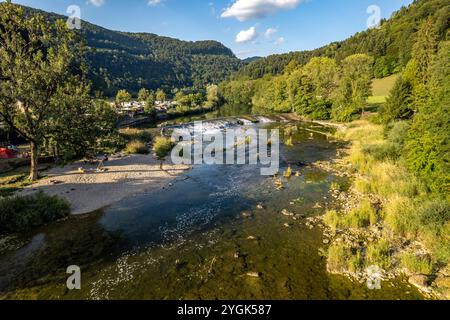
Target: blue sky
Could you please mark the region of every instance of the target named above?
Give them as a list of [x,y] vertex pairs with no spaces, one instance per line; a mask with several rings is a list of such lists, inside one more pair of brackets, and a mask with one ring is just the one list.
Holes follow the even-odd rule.
[[[65,15],[69,5],[79,5],[82,19],[113,30],[149,32],[186,40],[217,40],[229,47],[241,58],[252,56],[261,56],[292,51],[313,49],[334,41],[342,40],[359,31],[367,29],[367,21],[379,11],[382,18],[387,18],[402,6],[410,4],[413,0],[126,0],[13,0],[13,2]],[[368,13],[368,8],[374,5],[379,8]]]

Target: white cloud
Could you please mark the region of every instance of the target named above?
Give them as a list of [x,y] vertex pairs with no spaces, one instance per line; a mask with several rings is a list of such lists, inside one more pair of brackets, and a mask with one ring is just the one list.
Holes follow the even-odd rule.
[[235,2],[229,7],[225,9],[221,16],[223,18],[229,18],[233,17],[240,21],[243,21],[254,18],[263,18],[270,14],[280,10],[292,9],[296,7],[302,0],[235,0]]
[[253,41],[258,37],[258,34],[255,27],[252,27],[247,30],[243,30],[238,33],[235,40],[236,43],[245,43]]
[[102,6],[105,2],[105,0],[89,0],[89,3],[93,5],[98,7]]
[[149,0],[148,3],[149,6],[156,6],[164,2],[164,0]]
[[283,37],[279,37],[274,43],[276,46],[281,45],[284,43],[285,43],[285,38]]
[[276,28],[268,28],[265,33],[266,38],[270,38],[269,39],[273,37],[278,31],[278,29]]

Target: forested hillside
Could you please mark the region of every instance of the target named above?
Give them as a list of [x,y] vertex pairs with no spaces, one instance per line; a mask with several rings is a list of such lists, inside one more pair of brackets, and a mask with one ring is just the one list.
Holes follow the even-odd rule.
[[[208,41],[188,42],[147,33],[128,33],[109,30],[83,21],[80,32],[90,48],[87,55],[90,66],[89,75],[94,84],[94,89],[102,92],[108,96],[114,96],[118,90],[123,89],[136,93],[143,87],[151,89],[195,86],[203,87],[210,83],[217,83],[226,79],[232,72],[236,71],[245,64],[236,57],[231,50],[220,43],[215,41]],[[27,8],[27,10],[40,12],[47,20],[66,19],[62,16],[34,9]]]
[[426,19],[431,15],[440,40],[444,40],[449,29],[450,9],[450,2],[446,0],[416,0],[409,7],[404,7],[397,12],[388,20],[383,20],[379,29],[373,29],[358,33],[352,37],[341,42],[335,42],[312,51],[293,52],[285,54],[273,55],[266,58],[257,60],[242,68],[236,76],[241,77],[260,78],[267,74],[281,74],[290,61],[295,60],[301,65],[305,64],[313,57],[327,57],[335,59],[339,62],[351,55],[358,53],[365,53],[375,58],[374,71],[374,77],[381,78],[396,73],[406,66],[411,57],[411,53],[418,27]]

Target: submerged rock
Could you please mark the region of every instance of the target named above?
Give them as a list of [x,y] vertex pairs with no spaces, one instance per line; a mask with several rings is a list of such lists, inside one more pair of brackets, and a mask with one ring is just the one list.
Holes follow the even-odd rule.
[[261,274],[258,272],[248,272],[246,275],[250,277],[256,278],[260,278]]
[[245,212],[244,212],[240,215],[244,218],[251,218],[252,216],[252,214]]
[[281,215],[292,217],[294,216],[294,213],[291,212],[286,209],[283,209],[281,213],[283,214]]

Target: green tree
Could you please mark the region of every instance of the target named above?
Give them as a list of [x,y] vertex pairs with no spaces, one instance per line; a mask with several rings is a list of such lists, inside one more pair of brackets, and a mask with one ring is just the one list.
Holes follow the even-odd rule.
[[158,89],[156,93],[156,99],[157,101],[161,101],[163,102],[167,100],[167,98],[166,94],[162,89]]
[[436,31],[434,23],[431,17],[423,22],[418,31],[416,36],[416,40],[412,50],[412,58],[416,61],[419,80],[421,84],[426,84],[430,77],[430,67],[436,54],[438,46],[438,35]]
[[294,72],[300,68],[300,64],[295,60],[291,60],[287,65],[284,70],[283,73],[286,75],[290,75]]
[[146,102],[150,96],[151,94],[149,90],[144,88],[142,88],[139,90],[138,97],[138,101],[142,102]]
[[160,161],[160,168],[162,171],[163,167],[163,163],[166,157],[171,151],[173,149],[174,145],[171,139],[169,138],[164,137],[160,136],[162,137],[156,137],[154,143],[153,150]]
[[218,86],[213,84],[214,85],[208,85],[207,88],[207,102],[208,106],[212,107],[216,107],[220,104],[219,88]]
[[364,108],[367,103],[367,98],[371,95],[372,85],[372,76],[373,58],[365,54],[356,54],[348,57],[342,61],[339,83],[333,109],[333,117],[339,121],[348,121],[352,119],[352,116],[360,110],[364,110]]
[[[1,4],[0,23],[0,119],[6,123],[29,143],[31,152],[30,180],[36,180],[38,176],[38,160],[41,148],[46,140],[57,132],[77,134],[79,128],[84,129],[91,124],[86,120],[92,105],[87,95],[89,88],[83,75],[82,61],[82,53],[74,32],[68,29],[64,21],[46,22],[41,14],[26,14],[23,8],[8,1]],[[62,119],[72,119],[71,123],[64,123]]]
[[436,55],[438,45],[437,34],[432,18],[430,18],[423,22],[418,31],[416,36],[416,40],[413,46],[412,53],[412,59],[408,64],[405,73],[406,78],[413,84],[413,95],[414,103],[418,109],[419,108],[428,101],[430,92],[428,85],[431,75],[430,68]]
[[155,105],[155,98],[153,92],[149,92],[149,94],[145,102],[145,110],[144,110],[148,115],[153,117],[156,116],[156,109],[154,105]]
[[252,104],[252,99],[254,95],[255,91],[255,82],[250,80],[235,80],[227,82],[222,83],[219,87],[219,93],[222,98],[228,103],[234,105],[244,105],[248,106]]
[[132,99],[131,95],[127,90],[123,89],[117,92],[116,99],[116,104],[119,105],[120,105],[126,102],[130,102]]
[[330,118],[331,108],[331,101],[325,99],[321,96],[317,95],[317,89],[310,77],[307,73],[300,69],[295,72],[288,78],[289,102],[294,108],[295,112],[303,117],[307,118],[325,120]]
[[311,82],[314,87],[314,92],[317,98],[326,100],[330,100],[337,86],[337,80],[338,70],[337,65],[335,60],[330,58],[324,57],[313,57],[302,69],[304,74],[309,78]]
[[400,76],[397,80],[387,99],[386,103],[381,107],[380,113],[381,117],[385,123],[388,123],[397,120],[404,120],[409,119],[413,116],[414,112],[413,107],[412,90],[413,88],[411,83]]
[[441,44],[438,54],[430,68],[430,81],[428,86],[430,91],[429,98],[419,109],[413,120],[412,124],[407,136],[406,149],[406,159],[409,166],[412,170],[420,175],[431,187],[435,191],[444,193],[448,196],[450,192],[450,143],[448,137],[450,130],[450,54],[450,41],[446,41]]

